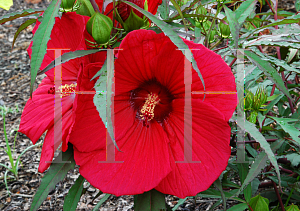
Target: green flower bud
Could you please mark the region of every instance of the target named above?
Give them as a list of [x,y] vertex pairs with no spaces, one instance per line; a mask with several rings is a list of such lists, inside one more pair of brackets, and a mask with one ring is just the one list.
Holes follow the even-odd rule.
[[76,11],[77,14],[91,17],[95,12],[95,11],[92,5],[89,0],[77,0],[77,1],[79,5],[79,7]]
[[72,9],[75,4],[76,0],[62,0],[61,3],[61,7],[64,9],[69,10],[67,9]]
[[249,114],[251,115],[247,118],[249,122],[253,123],[254,124],[255,124],[257,119],[258,113],[257,111],[253,111]]
[[[230,35],[231,34],[229,25],[226,25],[226,24],[221,21],[220,21],[219,25],[217,26],[219,26],[219,30],[221,34],[222,38],[228,38]],[[228,21],[224,21],[227,23],[228,24]]]
[[259,87],[261,88],[258,88],[254,97],[253,104],[253,109],[255,110],[259,110],[262,106],[267,100],[267,91],[263,88]]
[[[207,13],[207,12],[206,8],[201,5],[199,5],[196,10],[196,14],[199,15],[206,15]],[[199,22],[203,22],[206,18],[207,17],[201,17],[201,16],[197,18]]]
[[[145,20],[142,18],[141,18],[135,14],[133,10],[131,10],[130,14],[126,21],[124,23],[123,21],[123,26],[125,30],[126,31],[128,32],[139,29],[145,26]],[[148,20],[147,23],[149,23]]]
[[96,12],[89,20],[87,23],[86,27],[88,32],[94,39],[98,44],[104,44],[108,42],[110,38],[110,36],[113,26],[112,20],[108,17],[100,13]]
[[250,110],[252,107],[254,96],[254,95],[251,91],[245,90],[246,94],[245,98],[244,99],[244,106],[245,110]]

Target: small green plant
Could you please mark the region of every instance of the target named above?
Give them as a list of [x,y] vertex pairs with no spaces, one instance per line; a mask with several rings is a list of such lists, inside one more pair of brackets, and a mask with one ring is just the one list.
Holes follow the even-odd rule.
[[[14,161],[13,154],[14,152],[15,154],[15,144],[18,133],[17,131],[14,137],[13,151],[10,145],[9,145],[7,132],[6,129],[5,116],[9,113],[18,113],[19,111],[17,104],[15,108],[8,108],[4,106],[0,106],[1,114],[3,119],[3,123],[4,137],[6,144],[6,149],[2,148],[0,148],[0,150],[4,150],[7,154],[9,158],[10,164],[10,166],[0,163],[0,166],[2,166],[6,168],[7,169],[4,175],[4,180],[7,190],[7,191],[10,196],[10,192],[8,188],[7,179],[9,177],[8,173],[11,172],[12,172],[14,176],[12,178],[14,177],[17,181],[18,179],[18,169],[20,161],[21,156],[27,151],[32,148],[38,146],[42,144],[31,145],[33,146],[28,147],[18,156],[16,161]],[[17,130],[15,129],[10,135]]]

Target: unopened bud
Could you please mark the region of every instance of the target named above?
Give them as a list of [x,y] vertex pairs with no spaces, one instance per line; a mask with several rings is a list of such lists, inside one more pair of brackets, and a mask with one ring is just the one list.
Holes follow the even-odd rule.
[[100,13],[96,12],[89,20],[86,25],[88,33],[91,35],[98,44],[104,44],[108,42],[110,38],[110,36],[113,26],[112,20],[108,17]]
[[90,1],[88,0],[77,0],[79,7],[76,11],[77,14],[91,17],[95,12],[95,11]]
[[199,5],[196,10],[196,14],[199,15],[201,15],[197,18],[199,22],[202,22],[207,18],[202,16],[205,16],[207,13],[207,11],[205,7],[201,5]]
[[228,25],[228,21],[222,20],[225,21],[227,24],[223,23],[225,22],[220,21],[219,26],[219,30],[221,34],[222,38],[228,38],[230,35],[231,34],[229,25]]
[[251,91],[245,90],[246,94],[246,95],[244,99],[244,104],[245,110],[250,110],[252,107],[254,96],[254,95]]
[[72,9],[76,1],[77,0],[62,0],[61,3],[61,7],[64,9],[69,10],[67,9]]
[[261,88],[258,88],[254,97],[253,104],[253,106],[252,106],[254,110],[259,110],[262,106],[267,100],[267,91],[263,88],[259,87]]

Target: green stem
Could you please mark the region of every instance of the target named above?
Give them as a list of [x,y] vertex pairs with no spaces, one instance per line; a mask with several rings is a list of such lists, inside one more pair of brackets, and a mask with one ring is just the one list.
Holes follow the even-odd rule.
[[216,13],[212,21],[212,23],[208,32],[206,35],[205,47],[207,47],[208,49],[210,34],[212,29],[215,24],[216,19],[221,7],[220,8],[220,4],[218,2],[217,9]]
[[8,153],[7,153],[9,157],[9,158],[12,168],[14,168],[14,164],[12,156],[11,149],[9,145],[8,140],[6,129],[5,122],[5,118],[6,112],[5,114],[3,110],[2,109],[3,124],[4,133],[6,144],[7,149]]
[[[289,201],[293,193],[294,189],[295,188],[293,188],[290,193],[285,204],[285,207],[287,207]],[[297,182],[300,178],[300,174],[297,178]]]

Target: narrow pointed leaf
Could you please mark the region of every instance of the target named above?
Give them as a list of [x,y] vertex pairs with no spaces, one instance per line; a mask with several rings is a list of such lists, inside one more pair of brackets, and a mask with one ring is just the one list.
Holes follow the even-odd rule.
[[[237,122],[239,126],[240,127],[246,131],[259,143],[260,143],[261,148],[265,150],[264,151],[267,155],[270,161],[274,167],[277,174],[277,176],[280,182],[280,174],[278,164],[275,156],[269,144],[266,140],[264,136],[260,133],[254,124],[246,120],[241,119],[238,121]],[[237,116],[237,117],[238,119],[243,117]],[[238,123],[243,122],[244,124],[245,125],[241,124]],[[250,173],[249,171],[248,176]],[[246,181],[247,177],[245,180]],[[245,183],[244,181],[244,183],[243,186]],[[249,182],[251,182],[250,180]],[[251,168],[252,170],[252,167]]]
[[23,17],[35,14],[43,12],[46,9],[40,8],[38,9],[25,9],[19,12],[11,13],[5,15],[1,17],[0,18],[0,23],[1,25],[8,21],[11,21],[21,17]]
[[236,18],[237,19],[240,26],[244,23],[247,17],[254,11],[257,0],[246,0],[235,10]]
[[101,51],[101,49],[94,49],[90,50],[79,50],[71,52],[64,53],[61,57],[62,58],[57,60],[60,61],[61,59],[61,63],[58,62],[54,60],[46,67],[42,70],[37,73],[37,75],[38,75],[42,74],[55,67],[55,65],[60,65],[73,59],[75,59],[81,57]]
[[55,22],[55,18],[57,15],[60,7],[61,1],[62,0],[52,0],[52,1],[44,13],[42,21],[37,30],[33,38],[32,50],[31,61],[31,79],[30,94],[32,97],[33,88],[34,84],[37,74],[38,71],[41,66],[45,53],[46,55],[47,44],[50,38],[50,35]]
[[186,201],[187,197],[183,199],[179,199],[177,204],[176,204],[172,210],[172,211],[176,211],[179,207],[181,205]]
[[[183,41],[177,34],[177,33],[173,31],[171,26],[163,21],[159,19],[155,16],[149,12],[146,11],[142,9],[136,5],[130,2],[123,0],[121,1],[135,9],[144,15],[148,18],[154,23],[163,31],[165,35],[169,37],[172,42],[178,47],[178,49],[182,50],[183,54],[185,54],[184,51],[185,53],[184,49],[185,49],[191,52],[188,47]],[[205,84],[202,76],[200,72],[196,62],[193,56],[191,60],[193,68],[195,69],[199,76],[204,88],[204,92],[205,90]],[[193,55],[192,52],[191,55]]]
[[15,34],[14,37],[12,45],[12,50],[14,46],[14,44],[17,38],[21,31],[22,31],[30,25],[36,22],[36,19],[30,19],[26,21],[18,28],[18,29]]
[[[65,152],[61,152],[58,158],[62,158],[62,162],[55,162],[56,158],[54,161],[51,165],[48,172],[45,175],[42,179],[41,183],[33,199],[30,209],[30,211],[34,211],[38,210],[39,207],[47,197],[50,191],[52,191],[55,187],[55,186],[58,182],[62,181],[67,174],[69,170],[74,169],[75,165],[74,157],[73,153],[73,149],[72,145],[69,145],[68,150]],[[63,162],[66,161],[68,162]]]
[[77,205],[80,199],[82,192],[83,188],[83,184],[85,180],[81,175],[77,178],[77,179],[74,184],[70,189],[66,197],[65,198],[63,208],[64,211],[75,211],[77,207]]
[[230,30],[234,41],[235,46],[236,50],[238,47],[239,33],[240,29],[239,22],[237,21],[235,13],[227,7],[225,5],[224,7],[226,16],[229,23]]
[[99,76],[106,71],[107,71],[107,59],[106,59],[103,65],[99,71],[95,74],[91,80],[91,81],[98,77]]
[[[248,174],[241,187],[236,194],[232,195],[234,196],[238,196],[239,195],[241,191],[243,191],[245,187],[261,173],[261,169],[265,168],[266,162],[268,158],[268,155],[263,151],[256,157],[254,163],[252,164]],[[279,140],[271,144],[271,148],[274,152],[281,147],[281,146],[284,142],[283,140]]]
[[276,84],[277,88],[284,93],[287,97],[291,99],[291,97],[287,89],[284,84],[283,80],[282,79],[276,70],[269,62],[262,59],[256,54],[253,52],[249,51],[245,51],[245,55],[261,70],[265,73],[265,74],[272,82]]
[[98,211],[100,207],[111,195],[112,194],[106,194],[97,204],[94,208],[93,211]]
[[248,205],[245,203],[241,203],[236,205],[235,205],[228,209],[226,210],[229,211],[242,211],[248,208]]
[[166,210],[166,208],[165,195],[162,193],[154,189],[151,190],[142,194],[136,195],[134,197],[134,210],[137,211],[151,211]]

